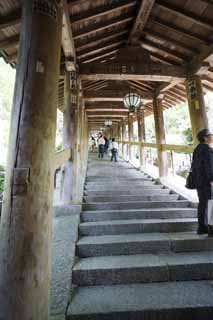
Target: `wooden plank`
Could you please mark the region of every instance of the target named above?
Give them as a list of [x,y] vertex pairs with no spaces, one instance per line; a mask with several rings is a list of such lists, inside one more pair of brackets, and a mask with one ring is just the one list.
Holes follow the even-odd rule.
[[111,49],[121,45],[125,41],[121,40],[119,41],[117,40],[113,41],[115,42],[110,41],[106,43],[98,45],[93,48],[88,49],[90,50],[84,50],[78,53],[78,59],[82,60],[81,59],[89,56],[92,55],[103,52],[105,50]]
[[161,19],[157,17],[156,17],[151,21],[157,26],[162,27],[167,30],[177,34],[181,36],[187,37],[187,38],[197,42],[198,41],[207,45],[208,45],[208,40],[190,30],[178,27],[172,23]]
[[63,165],[65,162],[71,158],[71,149],[69,148],[70,149],[66,149],[55,153],[54,158],[54,169],[56,169]]
[[135,80],[158,81],[164,81],[168,82],[180,80],[184,80],[186,77],[186,71],[185,67],[181,66],[176,66],[164,65],[157,63],[153,63],[149,65],[141,64],[127,64],[116,62],[115,63],[95,64],[95,63],[87,65],[80,65],[80,76],[82,80]]
[[70,68],[67,65],[67,70],[68,68],[70,72],[72,69],[72,67],[75,71],[76,56],[75,47],[73,37],[72,30],[69,17],[69,13],[68,9],[67,0],[63,0],[63,15],[62,34],[62,45],[65,57],[72,61],[73,59],[73,63]]
[[100,6],[94,9],[87,10],[85,14],[80,13],[79,15],[74,16],[70,16],[72,25],[75,25],[80,23],[87,22],[93,19],[104,16],[104,15],[111,14],[116,12],[136,5],[136,1],[123,0],[123,1],[113,3],[113,1],[111,5],[106,5]]
[[168,12],[176,15],[181,18],[183,18],[189,20],[197,25],[204,28],[213,29],[213,26],[212,21],[209,20],[201,17],[190,12],[184,9],[174,5],[170,4],[167,4],[169,3],[162,0],[158,0],[157,4],[156,4],[158,8],[160,8]]
[[[84,60],[81,61],[82,64],[84,64],[98,60],[100,60],[104,58],[104,57],[113,56],[114,56],[114,55],[118,50],[119,48],[115,50],[111,50],[108,52],[106,52],[102,54],[97,56],[95,55],[94,57]],[[96,80],[97,79],[93,79],[91,80]],[[103,80],[105,79],[101,79],[99,80]],[[90,80],[92,79],[88,79]]]
[[20,23],[21,21],[21,8],[18,8],[18,9],[12,12],[5,16],[0,16],[0,30],[2,30],[15,25]]
[[76,51],[78,52],[82,50],[87,49],[94,46],[100,44],[98,43],[103,43],[104,45],[105,41],[106,41],[125,35],[129,31],[126,29],[119,32],[113,33],[111,32],[99,35],[99,36],[92,38],[92,40],[87,40],[83,42],[77,42],[77,46]]
[[149,29],[151,28],[146,28],[144,31],[144,32],[148,37],[154,39],[152,38],[159,40],[164,43],[167,42],[171,44],[174,48],[174,46],[179,48],[183,50],[188,52],[190,54],[194,53],[198,53],[199,52],[198,50],[193,48],[186,43],[184,43],[180,41],[173,38],[167,36],[167,34],[162,34],[153,30]]
[[161,44],[154,42],[150,40],[144,39],[145,40],[141,40],[140,42],[142,46],[143,47],[147,49],[148,48],[154,49],[156,52],[156,48],[157,49],[175,58],[176,59],[180,60],[182,62],[186,61],[187,57],[178,51],[173,49],[168,49],[170,48],[161,45]]
[[129,43],[134,42],[135,42],[139,39],[144,28],[148,20],[151,13],[151,11],[155,3],[155,0],[141,0],[140,8],[139,8],[137,16],[132,29],[129,36],[128,41]]
[[19,41],[19,35],[14,35],[16,36],[12,36],[7,38],[0,41],[0,49],[3,50],[7,49],[14,46],[18,45]]
[[[93,101],[98,101],[95,99],[99,98],[108,98],[108,99],[112,98],[112,99],[116,98],[120,99],[118,100],[119,102],[121,98],[123,101],[123,97],[129,92],[128,88],[127,90],[119,90],[115,89],[117,90],[102,90],[98,92],[94,92],[86,91],[85,89],[84,93],[83,98],[88,101],[88,99],[94,99]],[[153,98],[153,94],[148,92],[145,92],[141,91],[141,99],[144,100],[152,100]],[[116,101],[115,99],[114,101]]]
[[[212,55],[213,55],[213,46],[212,44],[208,46],[204,46],[200,48],[200,53],[193,58],[189,65],[189,71],[193,74],[199,73],[200,74],[208,72],[208,66],[204,68],[203,68],[203,64],[204,60],[205,60]],[[202,68],[203,69],[203,73],[202,70]]]
[[121,15],[118,19],[118,17],[110,19],[105,22],[102,22],[95,24],[90,27],[82,29],[80,32],[74,34],[74,38],[75,40],[83,37],[86,37],[97,32],[103,31],[107,28],[111,27],[115,27],[121,24],[123,24],[131,21],[132,19],[133,21],[133,17],[128,14],[123,14],[125,15]]

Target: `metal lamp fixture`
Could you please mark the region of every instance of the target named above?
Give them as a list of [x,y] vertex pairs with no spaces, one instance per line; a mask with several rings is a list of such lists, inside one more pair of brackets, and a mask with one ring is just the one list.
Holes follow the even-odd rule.
[[135,111],[140,105],[141,101],[141,97],[136,93],[129,93],[127,94],[126,94],[123,100],[124,104],[125,107],[129,109],[130,112],[135,112]]
[[106,120],[105,122],[105,126],[109,128],[112,126],[112,120]]

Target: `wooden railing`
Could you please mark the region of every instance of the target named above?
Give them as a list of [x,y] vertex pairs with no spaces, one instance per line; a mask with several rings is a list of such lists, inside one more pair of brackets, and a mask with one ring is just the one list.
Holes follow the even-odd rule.
[[61,151],[59,151],[55,153],[54,162],[54,168],[55,170],[64,164],[67,160],[71,159],[72,153],[70,148],[66,149],[65,149]]
[[[143,147],[150,148],[157,148],[159,147],[163,149],[161,150],[173,151],[179,153],[186,153],[188,154],[193,153],[194,147],[192,146],[167,144],[161,144],[159,145],[155,143],[141,143],[142,148]],[[134,141],[128,142],[130,141],[121,141],[118,143],[134,145],[139,145],[139,142]]]

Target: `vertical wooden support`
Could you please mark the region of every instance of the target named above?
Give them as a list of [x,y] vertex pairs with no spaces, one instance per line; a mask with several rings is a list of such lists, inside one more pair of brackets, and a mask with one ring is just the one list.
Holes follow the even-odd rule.
[[197,137],[196,137],[199,130],[206,128],[208,128],[208,123],[205,106],[203,93],[201,80],[199,76],[195,75],[188,77],[188,78],[185,83],[186,87],[187,96],[189,111],[191,123],[193,139],[194,144],[197,144]]
[[62,15],[62,6],[60,1],[48,2],[50,13],[48,14],[36,5],[35,1],[23,0],[23,16],[21,28],[21,36],[11,124],[7,173],[1,222],[0,239],[1,250],[0,261],[0,319],[15,320],[27,320],[32,319],[47,320],[49,315],[49,291],[51,262],[50,258],[52,218],[53,170],[52,166],[54,153],[56,124],[56,106],[58,87],[61,45]]
[[[65,76],[65,93],[64,91],[65,99],[65,108],[63,117],[64,121],[63,134],[63,140],[64,148],[66,149],[70,148],[72,151],[73,147],[73,143],[74,125],[74,111],[75,105],[72,103],[71,98],[70,77],[70,73],[66,71]],[[72,164],[72,159],[69,159],[64,165],[62,169],[62,179],[61,202],[64,203],[70,203],[72,199],[72,188],[73,172],[72,168],[73,162]]]
[[124,152],[125,148],[124,150],[125,144],[124,145],[125,137],[125,122],[122,122],[122,155],[124,159],[125,154],[124,156]]
[[139,159],[140,163],[140,167],[144,166],[145,164],[145,159],[144,161],[145,153],[144,149],[143,144],[145,141],[145,127],[144,114],[144,110],[139,110],[137,114],[138,128],[138,143],[139,141],[138,147]]
[[168,174],[168,165],[167,152],[163,150],[162,149],[162,144],[165,144],[165,135],[164,122],[162,106],[162,100],[157,98],[156,95],[153,100],[153,106],[155,125],[156,136],[156,140],[158,147],[158,159],[159,175],[160,177],[167,176]]
[[132,131],[133,127],[132,129],[132,118],[129,112],[128,117],[128,138],[129,144],[128,142],[129,159],[131,162],[132,158],[132,135],[133,137]]

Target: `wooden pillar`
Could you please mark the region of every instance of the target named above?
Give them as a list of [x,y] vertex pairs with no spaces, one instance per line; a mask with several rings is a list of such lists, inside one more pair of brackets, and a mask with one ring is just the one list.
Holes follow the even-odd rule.
[[122,122],[122,153],[123,159],[125,155],[124,154],[124,149],[125,143],[124,145],[125,137],[125,122]]
[[12,113],[6,183],[3,205],[0,235],[1,254],[0,259],[0,319],[15,320],[27,320],[32,319],[47,320],[49,315],[49,291],[51,262],[50,258],[52,218],[53,172],[53,164],[56,124],[56,103],[57,99],[61,44],[62,16],[62,6],[60,1],[48,3],[51,8],[51,16],[36,6],[33,1],[24,0],[18,63]]
[[140,167],[141,167],[145,165],[145,161],[144,156],[145,158],[145,151],[143,145],[143,144],[145,141],[145,127],[144,114],[144,110],[139,110],[137,114],[138,128],[138,143],[139,141],[138,148],[139,155]]
[[[64,94],[65,108],[63,116],[64,123],[63,132],[63,144],[65,149],[69,148],[73,151],[73,146],[74,124],[74,112],[75,105],[72,103],[71,98],[70,77],[70,73],[66,71],[65,76],[65,90]],[[72,159],[70,159],[63,165],[62,172],[62,179],[61,202],[63,203],[70,203],[72,199],[72,186],[73,180]]]
[[82,203],[81,192],[80,174],[81,158],[81,146],[82,148],[81,142],[82,144],[81,138],[82,126],[81,128],[82,123],[81,119],[82,115],[82,98],[80,95],[80,89],[78,84],[77,95],[77,107],[75,111],[75,115],[74,134],[74,139],[73,160],[73,189],[72,193],[73,197],[73,203],[78,204]]
[[132,128],[133,130],[132,125],[132,118],[129,112],[128,119],[128,137],[129,145],[128,143],[129,149],[129,160],[132,160],[132,147],[131,149],[132,143],[132,137],[133,135]]
[[185,83],[186,87],[187,96],[189,111],[191,123],[193,139],[194,144],[197,144],[197,137],[196,137],[199,130],[206,128],[208,128],[208,122],[207,118],[205,105],[203,93],[201,80],[199,76],[194,75],[189,77],[188,78]]
[[167,152],[163,150],[162,149],[162,144],[165,144],[165,135],[164,122],[162,106],[162,100],[157,98],[158,97],[154,97],[153,102],[153,107],[155,124],[156,138],[156,142],[158,146],[158,159],[159,175],[160,177],[167,176],[168,174],[168,165]]

